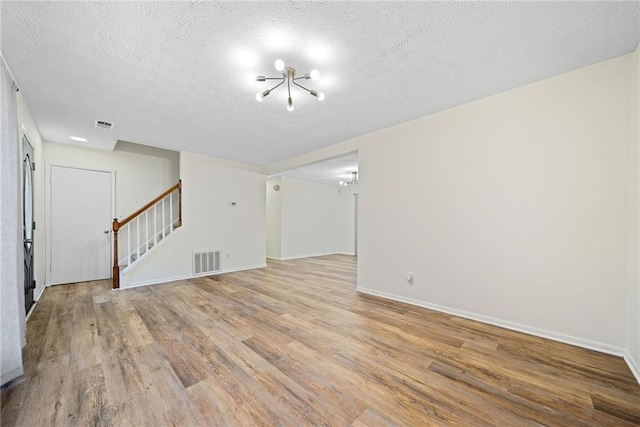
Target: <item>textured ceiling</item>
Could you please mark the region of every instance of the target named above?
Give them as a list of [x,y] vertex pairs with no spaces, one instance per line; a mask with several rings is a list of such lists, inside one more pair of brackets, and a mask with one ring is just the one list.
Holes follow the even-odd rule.
[[[2,52],[25,97],[44,139],[69,144],[71,134],[88,138],[87,146],[111,149],[118,139],[175,150],[187,150],[255,164],[268,164],[483,97],[632,51],[639,42],[639,2],[312,2],[2,2]],[[276,75],[272,62],[279,57],[302,73],[316,67],[322,75],[308,86],[326,92],[326,101],[319,102],[301,90],[294,91],[295,112],[286,112],[284,89],[257,103],[255,93],[269,86],[253,81],[256,74]],[[111,131],[92,127],[95,119],[111,121],[116,125]]]
[[309,165],[280,174],[287,177],[338,187],[340,181],[351,182],[352,178],[352,172],[358,172],[359,160],[358,152],[354,154],[327,160]]

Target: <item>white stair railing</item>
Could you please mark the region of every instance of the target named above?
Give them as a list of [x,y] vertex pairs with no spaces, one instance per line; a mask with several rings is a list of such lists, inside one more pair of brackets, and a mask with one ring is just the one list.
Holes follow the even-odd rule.
[[133,214],[120,221],[113,219],[114,246],[113,287],[116,290],[119,286],[119,275],[121,269],[127,269],[140,260],[153,248],[182,225],[182,208],[181,197],[182,189],[181,181],[144,206]]

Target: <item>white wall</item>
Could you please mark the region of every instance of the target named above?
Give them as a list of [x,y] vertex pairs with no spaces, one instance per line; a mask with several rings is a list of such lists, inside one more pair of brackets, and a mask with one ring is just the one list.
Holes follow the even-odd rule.
[[[340,253],[345,254],[354,254],[355,218],[353,188],[346,189],[285,177],[273,177],[267,183],[267,256],[274,259],[283,260]],[[273,189],[273,185],[279,185],[278,192]]]
[[22,151],[22,136],[24,132],[34,148],[34,163],[36,167],[33,184],[34,188],[34,219],[36,223],[36,229],[34,235],[34,278],[36,281],[36,288],[34,291],[34,299],[39,299],[45,287],[45,222],[44,199],[44,181],[43,144],[42,138],[29,109],[21,93],[17,93],[18,123],[20,130],[20,148]]
[[[359,138],[361,170],[358,288],[479,318],[606,350],[625,348],[629,342],[627,334],[627,278],[629,181],[629,128],[632,55],[626,55]],[[413,271],[416,279],[411,286],[404,279],[406,271]]]
[[338,253],[338,232],[339,228],[338,211],[338,191],[336,187],[283,177],[281,185],[281,213],[282,217],[281,258],[287,259]]
[[632,55],[633,62],[632,67],[632,77],[630,129],[629,184],[629,232],[628,279],[627,312],[627,335],[629,355],[635,367],[636,377],[640,383],[640,253],[639,249],[640,243],[640,126],[640,45]]
[[[223,255],[221,260],[223,272],[262,267],[266,266],[266,221],[265,194],[266,176],[259,173],[259,168],[193,153],[181,152],[181,171],[183,203],[183,225],[161,245],[154,249],[154,254],[143,261],[122,278],[121,287],[127,287],[192,277],[192,253],[198,251],[221,250]],[[229,206],[232,201],[237,203],[236,207]]]
[[[126,217],[176,183],[179,178],[179,153],[147,147],[142,147],[138,150],[130,150],[132,144],[119,142],[114,151],[108,151],[85,148],[75,145],[44,142],[44,162],[72,166],[116,171],[116,214],[118,218]],[[117,149],[121,145],[125,149]]]
[[[267,251],[267,257],[274,259],[281,259],[281,202],[281,191],[282,177],[276,177],[268,180],[266,187],[266,201]],[[278,190],[274,190],[274,186],[278,186]]]
[[340,189],[338,197],[338,220],[339,224],[338,235],[338,252],[342,254],[352,255],[356,255],[355,239],[356,235],[355,204],[355,195],[358,191],[357,185],[355,186],[345,187]]

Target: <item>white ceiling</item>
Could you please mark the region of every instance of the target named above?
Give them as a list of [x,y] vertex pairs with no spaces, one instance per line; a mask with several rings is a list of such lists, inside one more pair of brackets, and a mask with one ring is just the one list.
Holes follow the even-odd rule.
[[[30,108],[44,139],[69,144],[71,134],[89,139],[85,145],[110,150],[118,139],[175,150],[187,150],[255,164],[272,163],[457,105],[632,51],[640,40],[640,2],[315,2],[1,2],[2,52]],[[294,91],[295,112],[286,112],[284,89],[257,103],[255,93],[269,86],[253,79],[258,74],[276,75],[272,62],[279,57],[302,73],[317,67],[321,79],[308,85],[327,94],[322,103],[300,90]],[[95,118],[114,122],[112,131],[93,128]]]
[[352,178],[352,172],[358,172],[359,160],[358,152],[357,153],[312,164],[280,174],[280,175],[292,178],[338,187],[340,181],[351,182]]

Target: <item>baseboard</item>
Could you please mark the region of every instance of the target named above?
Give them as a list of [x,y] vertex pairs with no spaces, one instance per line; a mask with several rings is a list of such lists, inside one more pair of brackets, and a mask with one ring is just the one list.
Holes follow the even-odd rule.
[[25,323],[28,321],[35,308],[37,304],[37,300],[34,299],[34,303],[31,306],[25,317]]
[[42,296],[42,294],[43,294],[46,287],[47,286],[43,286],[41,290],[37,296],[35,298],[36,303],[38,301],[39,301]]
[[168,283],[176,281],[216,275],[221,274],[250,270],[267,267],[266,263],[254,265],[228,269],[222,270],[218,272],[210,274],[200,275],[195,276],[191,274],[150,280],[131,283],[124,287],[119,288],[118,290],[124,290],[139,287],[160,284]]
[[309,258],[333,255],[340,254],[336,252],[325,252],[327,253],[322,253],[310,254],[295,256],[287,257],[283,257],[278,260],[282,261],[286,261],[298,259]]
[[635,378],[638,383],[640,384],[640,369],[639,367],[634,360],[631,354],[628,350],[625,350],[623,356],[624,359]]
[[356,291],[362,293],[437,311],[484,323],[527,334],[584,348],[619,357],[623,357],[639,384],[640,384],[640,377],[638,368],[633,361],[631,355],[626,349],[594,341],[537,328],[488,316],[481,315],[431,303],[365,288],[357,287]]
[[269,259],[280,261],[285,261],[299,259],[316,257],[332,255],[341,255],[356,256],[356,254],[354,253],[342,252],[329,252],[327,253],[323,253],[304,255],[288,257],[279,258],[277,257],[267,255],[266,258]]
[[43,292],[46,287],[44,285],[38,294],[34,296],[34,302],[27,313],[25,317],[25,323],[29,318],[33,312],[38,302],[42,296]]

